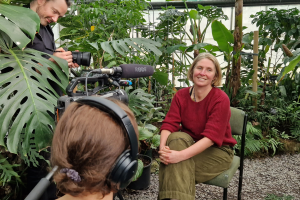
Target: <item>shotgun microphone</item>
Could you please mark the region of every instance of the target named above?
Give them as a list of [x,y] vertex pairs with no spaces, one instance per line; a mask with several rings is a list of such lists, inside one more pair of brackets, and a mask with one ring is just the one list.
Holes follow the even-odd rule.
[[131,64],[123,64],[118,67],[114,67],[107,69],[105,68],[93,70],[92,73],[96,73],[112,75],[116,75],[121,77],[122,78],[138,78],[143,77],[152,76],[154,72],[154,68],[153,67],[149,65]]

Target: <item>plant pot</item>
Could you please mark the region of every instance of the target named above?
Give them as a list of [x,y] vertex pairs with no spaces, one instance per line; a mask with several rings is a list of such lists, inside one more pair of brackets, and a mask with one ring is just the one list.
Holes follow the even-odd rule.
[[138,157],[140,159],[143,161],[143,159],[148,160],[150,163],[146,165],[144,163],[144,166],[142,174],[137,180],[130,183],[127,187],[127,188],[135,190],[143,190],[147,189],[150,185],[151,166],[152,162],[152,158],[146,155],[139,154]]

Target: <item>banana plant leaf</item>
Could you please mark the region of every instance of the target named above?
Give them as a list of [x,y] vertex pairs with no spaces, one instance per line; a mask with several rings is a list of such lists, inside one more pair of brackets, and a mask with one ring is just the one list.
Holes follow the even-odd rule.
[[300,61],[300,55],[299,55],[293,59],[289,64],[289,65],[285,67],[283,73],[282,72],[281,77],[277,84],[277,86],[279,82],[283,79],[285,75],[291,71],[293,71]]
[[[23,152],[28,152],[32,137],[38,150],[50,145],[55,124],[51,114],[54,115],[54,107],[57,102],[58,95],[50,85],[47,79],[51,80],[58,84],[60,88],[64,91],[68,84],[68,67],[66,61],[51,55],[47,55],[54,59],[59,66],[47,59],[43,57],[44,53],[31,49],[20,50],[17,48],[8,48],[6,44],[10,44],[13,42],[2,32],[0,32],[0,48],[8,54],[0,54],[0,140],[0,144],[6,147],[12,153],[17,153],[18,146],[22,142]],[[60,79],[60,82],[55,78],[49,70],[53,70]],[[20,141],[24,137],[20,135],[23,131],[25,132],[24,140]]]
[[230,31],[220,22],[216,20],[214,21],[213,21],[211,26],[212,28],[212,34],[214,39],[218,44],[219,48],[223,51],[228,53],[229,54],[231,53],[233,49],[232,45],[234,42],[234,38]]
[[[22,49],[31,41],[28,37],[29,37],[33,40],[37,31],[39,31],[40,25],[40,20],[38,14],[31,10],[32,9],[25,8],[18,6],[7,5],[3,4],[0,3],[0,30],[1,30],[6,33],[19,48]],[[2,17],[5,16],[6,18]]]

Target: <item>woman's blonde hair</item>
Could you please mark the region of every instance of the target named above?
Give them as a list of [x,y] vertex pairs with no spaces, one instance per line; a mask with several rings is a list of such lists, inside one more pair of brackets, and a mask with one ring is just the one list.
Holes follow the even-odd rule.
[[205,58],[210,60],[214,63],[216,71],[215,75],[215,79],[212,82],[212,86],[220,86],[222,82],[222,73],[220,65],[216,57],[209,53],[200,53],[194,60],[190,68],[189,67],[188,75],[187,75],[189,80],[193,82],[193,72],[196,65],[200,60],[205,59]]

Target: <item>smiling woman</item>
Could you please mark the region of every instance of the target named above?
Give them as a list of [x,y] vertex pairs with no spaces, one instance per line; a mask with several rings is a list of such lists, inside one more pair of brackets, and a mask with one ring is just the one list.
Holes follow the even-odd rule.
[[161,128],[161,136],[160,151],[159,151],[161,162],[159,173],[159,199],[163,199],[170,198],[191,200],[195,198],[195,182],[200,183],[207,181],[213,178],[229,168],[233,158],[233,152],[232,148],[236,143],[231,134],[231,130],[229,122],[231,114],[230,111],[230,102],[228,96],[222,91],[214,86],[220,85],[221,81],[221,71],[220,66],[216,58],[212,55],[208,53],[203,53],[198,55],[192,64],[188,72],[188,78],[195,83],[193,87],[181,89],[177,92],[172,101],[170,109],[165,119]]
[[196,101],[200,101],[206,97],[206,96],[214,86],[219,86],[221,83],[222,78],[222,74],[220,66],[218,60],[212,55],[208,53],[201,53],[203,54],[199,54],[193,62],[188,72],[188,77],[194,84],[194,85],[190,90],[190,92],[194,98],[193,100]]

